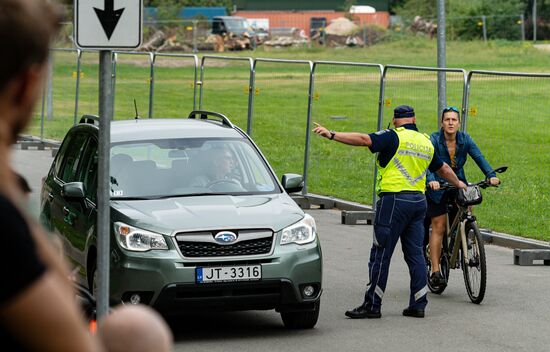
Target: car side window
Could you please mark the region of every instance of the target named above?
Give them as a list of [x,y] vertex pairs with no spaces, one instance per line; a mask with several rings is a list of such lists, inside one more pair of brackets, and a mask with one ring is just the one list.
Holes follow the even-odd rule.
[[90,139],[86,148],[83,159],[79,168],[77,180],[83,182],[86,195],[87,198],[94,203],[96,203],[97,197],[97,184],[98,162],[98,144],[96,138],[90,138]]
[[73,138],[69,141],[68,148],[64,155],[62,165],[56,176],[65,182],[71,182],[76,181],[76,175],[79,162],[83,155],[83,151],[86,144],[87,135],[83,133],[79,133]]
[[73,137],[73,135],[67,135],[58,152],[57,153],[54,163],[55,164],[54,168],[54,172],[56,176],[60,176],[60,171],[63,164],[65,154],[71,141]]

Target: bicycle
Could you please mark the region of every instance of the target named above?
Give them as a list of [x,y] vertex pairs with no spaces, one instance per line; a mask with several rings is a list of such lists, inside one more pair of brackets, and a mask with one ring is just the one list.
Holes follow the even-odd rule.
[[[471,210],[471,206],[482,203],[481,188],[491,187],[490,180],[486,179],[468,186],[466,190],[457,190],[454,203],[447,206],[456,206],[456,214],[451,222],[447,211],[447,225],[444,235],[440,263],[440,270],[445,280],[445,284],[440,286],[434,286],[430,284],[429,275],[431,271],[431,262],[429,252],[429,245],[425,246],[428,280],[428,287],[432,293],[441,294],[447,286],[450,270],[462,268],[465,285],[470,300],[476,304],[480,304],[485,296],[487,274],[486,269],[486,256],[482,237],[476,219]],[[453,190],[457,188],[445,182],[439,187],[443,190]],[[494,170],[495,173],[504,173],[507,169],[507,165]]]

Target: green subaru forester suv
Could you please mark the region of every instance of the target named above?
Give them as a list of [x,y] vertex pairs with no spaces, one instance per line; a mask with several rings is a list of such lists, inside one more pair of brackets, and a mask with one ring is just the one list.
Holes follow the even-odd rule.
[[[281,313],[284,325],[289,328],[313,328],[318,319],[322,289],[322,255],[314,219],[302,211],[287,193],[299,192],[304,184],[301,175],[285,174],[279,183],[267,161],[250,137],[221,114],[194,110],[187,119],[156,119],[115,121],[111,123],[110,170],[111,209],[110,298],[112,302],[148,304],[167,315],[186,312],[231,310],[274,309]],[[62,239],[65,253],[71,264],[78,269],[80,283],[95,291],[97,249],[96,241],[98,150],[98,132],[97,119],[86,116],[68,132],[44,181],[41,196],[41,222]]]

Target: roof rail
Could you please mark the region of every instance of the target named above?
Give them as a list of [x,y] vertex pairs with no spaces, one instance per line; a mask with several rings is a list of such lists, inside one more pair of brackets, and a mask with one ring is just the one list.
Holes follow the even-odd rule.
[[188,118],[191,119],[195,119],[196,115],[200,115],[200,119],[203,120],[208,120],[210,115],[211,116],[216,117],[220,119],[223,125],[227,126],[231,128],[234,128],[234,126],[230,120],[224,115],[219,113],[207,111],[199,110],[194,110],[189,114]]
[[99,125],[99,117],[96,115],[83,115],[80,120],[79,123],[86,123],[90,124]]

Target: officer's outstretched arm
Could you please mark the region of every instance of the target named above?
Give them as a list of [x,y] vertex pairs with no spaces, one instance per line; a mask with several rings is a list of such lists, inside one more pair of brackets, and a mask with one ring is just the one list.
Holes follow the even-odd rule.
[[452,169],[448,164],[444,163],[442,167],[436,171],[440,176],[444,178],[450,183],[458,188],[466,188],[466,185],[461,181],[458,178]]
[[322,136],[328,139],[331,139],[345,144],[357,146],[364,146],[369,147],[372,145],[372,141],[369,135],[361,133],[355,132],[342,132],[330,131],[326,128],[317,123],[314,122],[315,126],[313,132]]

